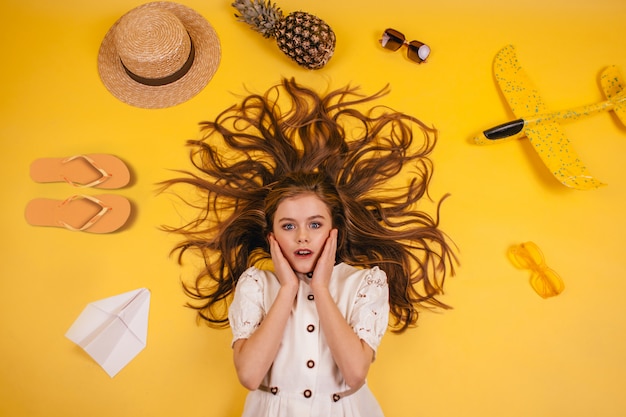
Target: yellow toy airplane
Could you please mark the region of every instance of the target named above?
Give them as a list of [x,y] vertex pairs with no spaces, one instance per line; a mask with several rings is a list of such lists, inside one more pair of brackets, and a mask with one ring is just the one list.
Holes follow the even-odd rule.
[[602,102],[564,111],[550,112],[547,108],[537,90],[519,63],[513,46],[509,45],[497,53],[494,62],[494,74],[500,89],[505,97],[513,112],[519,119],[484,131],[474,138],[474,142],[481,145],[497,143],[526,136],[530,141],[543,162],[558,180],[566,186],[581,190],[595,189],[606,184],[599,181],[592,176],[577,155],[561,128],[559,122],[575,120],[602,111],[613,110],[622,122],[626,125],[626,82],[616,66],[609,66],[601,73],[601,85],[607,100]]

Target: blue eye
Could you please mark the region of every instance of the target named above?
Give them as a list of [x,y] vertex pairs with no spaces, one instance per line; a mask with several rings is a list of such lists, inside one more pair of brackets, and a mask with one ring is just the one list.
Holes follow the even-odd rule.
[[317,222],[312,222],[314,223],[311,223],[310,227],[314,229],[318,229],[323,226],[321,224]]
[[295,226],[292,224],[283,224],[282,227],[284,230],[291,230],[295,229]]

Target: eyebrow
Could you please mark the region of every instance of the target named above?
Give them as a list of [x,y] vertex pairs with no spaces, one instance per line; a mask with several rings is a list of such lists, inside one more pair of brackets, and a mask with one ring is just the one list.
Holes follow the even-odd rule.
[[[317,215],[311,216],[306,219],[308,221],[319,219],[327,220],[325,219],[327,218],[323,215],[319,214]],[[284,217],[280,219],[279,218],[278,222],[291,221],[296,221],[295,219],[287,217]]]

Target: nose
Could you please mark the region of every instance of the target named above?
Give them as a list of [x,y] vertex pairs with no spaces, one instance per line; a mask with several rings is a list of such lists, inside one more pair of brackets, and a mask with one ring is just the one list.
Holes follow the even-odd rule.
[[309,241],[308,233],[304,230],[301,229],[298,234],[297,237],[297,242],[301,244],[304,243],[308,243]]

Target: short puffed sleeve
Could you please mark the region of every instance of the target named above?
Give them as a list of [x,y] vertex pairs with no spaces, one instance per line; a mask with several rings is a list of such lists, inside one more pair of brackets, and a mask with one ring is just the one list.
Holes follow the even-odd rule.
[[388,325],[389,313],[389,292],[386,274],[377,267],[375,267],[367,271],[361,283],[356,296],[354,309],[351,318],[350,323],[357,335],[363,340],[376,352]]
[[245,271],[239,279],[236,287],[233,300],[229,308],[229,322],[233,336],[232,343],[239,339],[249,338],[252,333],[258,328],[266,313],[263,303],[264,295],[263,281],[260,276],[258,269],[252,267]]

